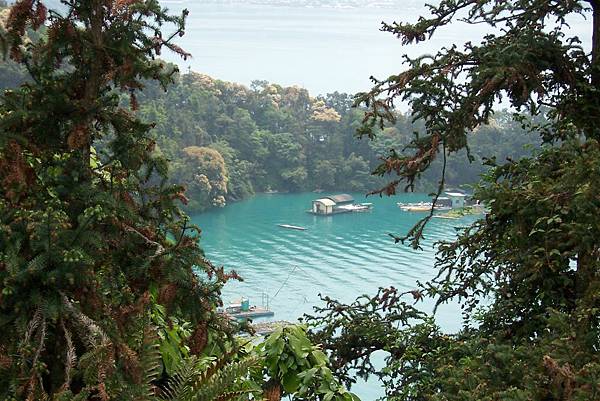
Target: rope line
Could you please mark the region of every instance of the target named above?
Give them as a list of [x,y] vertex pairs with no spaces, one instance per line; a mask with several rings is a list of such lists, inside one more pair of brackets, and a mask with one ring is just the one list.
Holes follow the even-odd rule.
[[297,268],[297,266],[296,265],[288,275],[287,277],[275,294],[271,299],[275,299],[281,290],[285,285],[293,273]]

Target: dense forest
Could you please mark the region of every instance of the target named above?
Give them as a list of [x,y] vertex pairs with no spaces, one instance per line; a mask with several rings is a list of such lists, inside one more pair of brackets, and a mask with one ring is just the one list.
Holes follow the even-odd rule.
[[[371,141],[359,139],[356,134],[362,122],[364,111],[353,107],[353,97],[342,92],[313,97],[304,89],[297,87],[285,87],[257,80],[250,88],[237,84],[217,80],[205,75],[191,72],[177,77],[176,83],[165,92],[148,87],[139,98],[141,118],[157,124],[153,131],[159,148],[173,163],[173,180],[187,186],[192,209],[201,210],[211,205],[222,205],[225,200],[240,200],[254,193],[269,190],[288,192],[321,190],[367,192],[383,186],[386,180],[371,173],[392,148],[399,149],[417,133],[423,131],[423,124],[418,121],[413,123],[409,115],[398,113],[395,123],[388,126]],[[447,185],[474,184],[485,170],[481,157],[518,158],[532,151],[524,145],[537,143],[536,138],[530,135],[506,112],[499,112],[489,124],[478,128],[470,150],[474,161],[470,163],[464,152],[451,157],[447,170]],[[417,190],[430,191],[436,188],[441,162],[430,172],[426,173],[417,185]]]
[[[174,76],[174,83],[164,90],[156,83],[147,81],[143,92],[137,96],[138,114],[142,120],[155,125],[152,132],[157,144],[156,150],[171,161],[171,181],[187,186],[188,211],[201,211],[213,206],[224,206],[227,202],[244,199],[257,192],[269,191],[292,192],[321,190],[368,192],[382,187],[387,179],[371,174],[391,149],[399,149],[425,127],[421,121],[413,122],[409,114],[396,112],[396,122],[387,125],[372,141],[358,139],[357,130],[361,125],[365,110],[353,107],[353,97],[345,92],[313,97],[304,88],[287,87],[256,80],[250,88],[238,84],[221,81],[199,73],[190,72]],[[450,156],[445,177],[450,187],[476,183],[486,168],[483,164],[483,157],[512,158],[517,159],[531,152],[529,145],[540,143],[535,137],[528,134],[509,112],[498,112],[488,124],[477,127],[470,148],[471,162],[465,152]],[[13,62],[0,65],[0,86],[12,88],[27,78]],[[439,161],[417,183],[415,190],[429,192],[437,187],[441,165]]]

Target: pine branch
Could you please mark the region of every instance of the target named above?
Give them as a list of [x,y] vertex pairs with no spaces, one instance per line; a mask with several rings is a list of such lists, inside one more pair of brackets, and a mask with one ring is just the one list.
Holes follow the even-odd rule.
[[150,256],[151,260],[152,259],[162,256],[165,252],[165,248],[162,245],[157,242],[151,240],[146,236],[134,228],[130,226],[123,224],[122,223],[122,227],[128,232],[133,233],[137,235],[143,239],[148,245],[156,247],[156,251],[155,251],[154,255]]

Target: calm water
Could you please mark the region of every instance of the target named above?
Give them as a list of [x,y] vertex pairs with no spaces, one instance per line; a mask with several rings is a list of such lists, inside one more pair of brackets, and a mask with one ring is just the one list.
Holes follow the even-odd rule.
[[[394,244],[388,233],[405,233],[423,214],[402,212],[395,203],[428,199],[425,195],[408,194],[392,198],[369,197],[366,201],[363,194],[353,194],[357,202],[374,202],[374,208],[371,212],[342,214],[328,217],[314,216],[305,212],[317,193],[300,194],[259,195],[249,200],[194,216],[193,221],[203,229],[202,245],[209,259],[239,272],[246,281],[239,283],[232,283],[226,287],[224,297],[226,301],[248,295],[252,304],[260,304],[263,293],[269,295],[271,306],[277,320],[293,320],[312,310],[312,306],[319,303],[318,293],[322,293],[349,303],[361,294],[374,294],[379,287],[392,285],[403,290],[414,289],[417,280],[427,280],[433,276],[434,249],[432,245],[435,241],[454,238],[456,226],[467,223],[465,221],[434,219],[427,229],[427,238],[423,245],[424,251],[415,251],[408,247]],[[450,305],[438,311],[438,322],[448,330],[456,330],[460,324],[460,313],[457,305]],[[376,382],[360,385],[357,391],[366,400],[372,400],[382,393]],[[281,223],[307,227],[306,232],[277,227]],[[423,309],[430,309],[431,304],[424,304]]]
[[[414,46],[403,46],[393,35],[379,31],[382,20],[390,23],[394,21],[415,22],[420,15],[427,15],[426,3],[436,3],[435,0],[408,0],[399,8],[366,7],[345,9],[321,7],[289,7],[247,4],[242,1],[228,4],[209,4],[196,0],[160,0],[162,4],[177,12],[186,7],[190,11],[186,35],[176,42],[192,54],[193,58],[187,62],[165,54],[170,61],[177,62],[183,71],[189,68],[225,80],[249,85],[252,80],[263,79],[284,85],[299,85],[305,87],[314,95],[337,91],[351,93],[368,90],[371,86],[370,75],[381,79],[402,70],[403,55],[418,56],[424,54],[433,54],[443,46],[461,45],[467,41],[477,41],[490,30],[484,25],[469,26],[461,22],[440,30],[430,41]],[[577,17],[569,19],[573,32],[581,36],[585,47],[589,48],[591,33],[590,22]]]

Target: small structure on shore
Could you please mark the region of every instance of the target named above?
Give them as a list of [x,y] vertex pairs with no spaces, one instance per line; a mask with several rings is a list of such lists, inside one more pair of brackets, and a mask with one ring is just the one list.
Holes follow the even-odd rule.
[[436,211],[445,211],[463,209],[469,205],[469,196],[463,192],[458,190],[451,190],[444,192],[445,196],[438,197],[435,203],[435,207],[433,204],[433,198],[431,202],[405,203],[396,203],[403,211],[416,212],[430,212],[432,208]]
[[372,209],[372,203],[367,203],[355,204],[352,196],[348,194],[339,194],[325,197],[312,201],[312,209],[308,212],[317,215],[330,215],[342,213],[366,211]]

